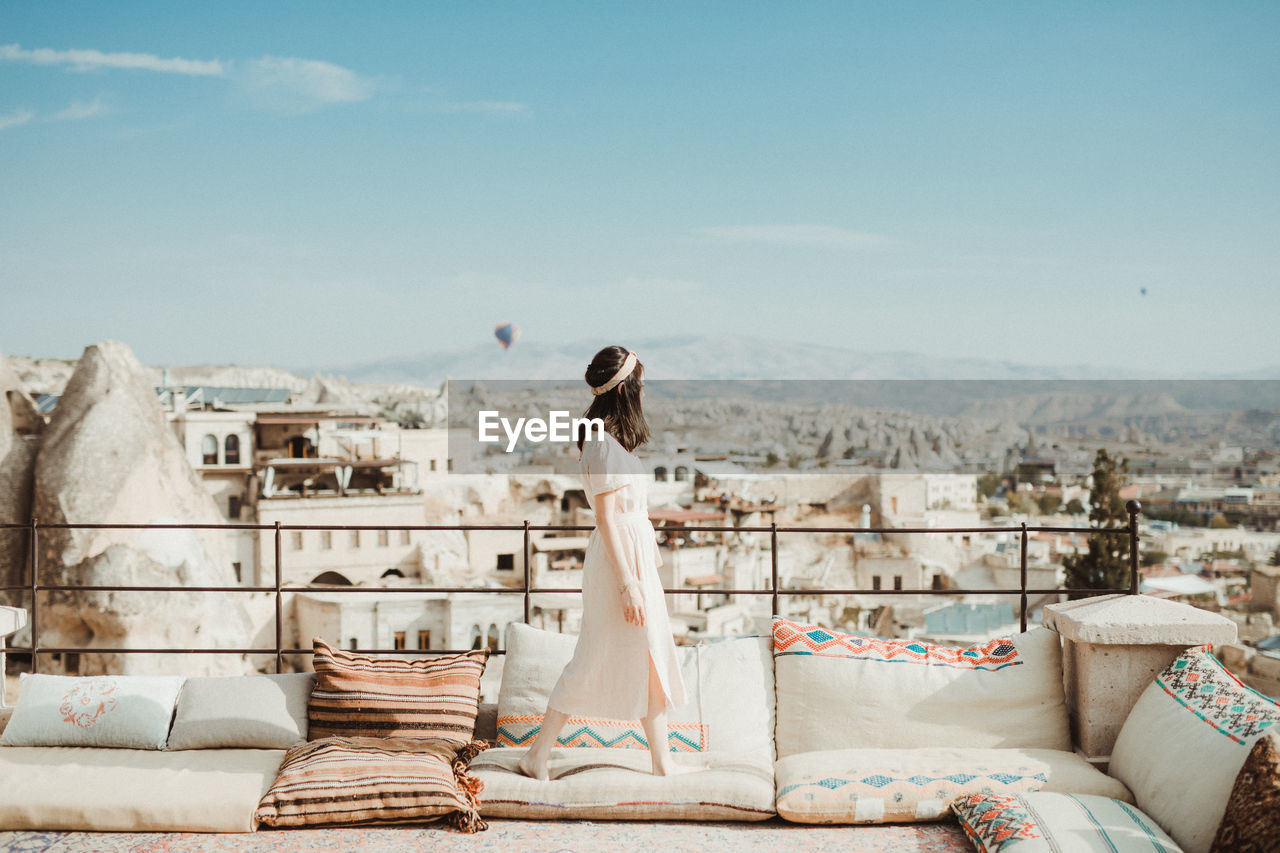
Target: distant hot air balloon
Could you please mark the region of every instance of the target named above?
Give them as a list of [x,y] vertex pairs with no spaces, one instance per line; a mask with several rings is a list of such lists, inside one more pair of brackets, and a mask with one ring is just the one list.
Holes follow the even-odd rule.
[[509,347],[516,342],[520,335],[520,328],[514,323],[509,322],[497,325],[494,330],[494,335],[505,349]]
[[1146,287],[1142,287],[1140,290],[1140,294],[1144,296],[1146,296],[1148,292]]

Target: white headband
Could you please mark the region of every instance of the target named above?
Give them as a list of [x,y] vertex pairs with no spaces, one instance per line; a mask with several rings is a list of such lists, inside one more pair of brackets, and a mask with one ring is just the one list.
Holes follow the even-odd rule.
[[602,385],[592,387],[592,392],[593,396],[599,396],[611,390],[629,376],[634,369],[637,362],[637,355],[633,352],[629,352],[620,368],[607,382]]

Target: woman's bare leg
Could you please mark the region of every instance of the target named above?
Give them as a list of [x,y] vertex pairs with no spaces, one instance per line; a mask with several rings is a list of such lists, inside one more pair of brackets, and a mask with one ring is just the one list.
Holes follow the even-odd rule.
[[672,775],[691,770],[678,764],[673,760],[669,747],[666,708],[666,696],[651,657],[649,663],[649,680],[648,713],[641,721],[649,744],[654,775]]
[[542,726],[534,742],[524,756],[518,761],[518,767],[521,773],[532,778],[547,781],[549,777],[547,767],[549,756],[559,733],[569,719],[569,715],[548,707],[544,714]]

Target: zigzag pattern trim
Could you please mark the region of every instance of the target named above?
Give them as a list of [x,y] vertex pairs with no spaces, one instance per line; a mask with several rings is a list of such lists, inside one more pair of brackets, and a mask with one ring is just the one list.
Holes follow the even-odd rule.
[[994,639],[982,645],[963,648],[934,645],[912,640],[885,640],[835,632],[818,626],[799,624],[777,618],[773,628],[775,656],[794,655],[810,655],[872,661],[884,663],[903,663],[971,670],[997,671],[1006,667],[1022,664],[1016,647],[1010,638]]
[[1175,701],[1223,735],[1243,746],[1280,722],[1280,704],[1264,696],[1241,682],[1210,653],[1211,647],[1206,645],[1187,650],[1167,666],[1156,678],[1156,683]]
[[931,776],[917,773],[910,776],[893,776],[882,774],[872,774],[860,777],[827,777],[809,780],[784,786],[775,799],[780,800],[793,790],[808,787],[818,787],[833,791],[851,785],[864,785],[878,791],[896,783],[905,783],[922,788],[929,785],[946,782],[961,788],[978,779],[989,779],[1008,790],[1024,791],[1037,789],[1047,783],[1047,775],[1043,773],[1020,773],[994,772],[984,774],[958,773],[941,776]]
[[[642,727],[636,722],[571,716],[557,739],[558,746],[573,748],[592,748],[649,749],[649,744]],[[507,715],[499,717],[497,724],[497,740],[499,745],[511,747],[528,746],[542,729],[543,715]],[[707,749],[707,726],[698,722],[669,722],[667,739],[670,751],[690,753],[703,752]]]

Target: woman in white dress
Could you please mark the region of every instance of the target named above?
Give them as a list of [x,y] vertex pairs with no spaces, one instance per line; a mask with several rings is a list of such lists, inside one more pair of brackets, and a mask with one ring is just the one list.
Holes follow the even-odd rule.
[[584,417],[602,419],[606,435],[577,436],[586,497],[597,518],[586,549],[583,576],[583,616],[575,653],[551,692],[540,732],[518,767],[527,776],[547,780],[547,762],[557,737],[570,716],[584,716],[614,720],[640,720],[649,743],[654,774],[668,775],[679,771],[667,746],[667,710],[683,704],[685,697],[658,569],[663,564],[647,509],[648,472],[631,451],[650,438],[640,405],[644,370],[634,353],[613,345],[598,352],[585,373],[594,398]]

